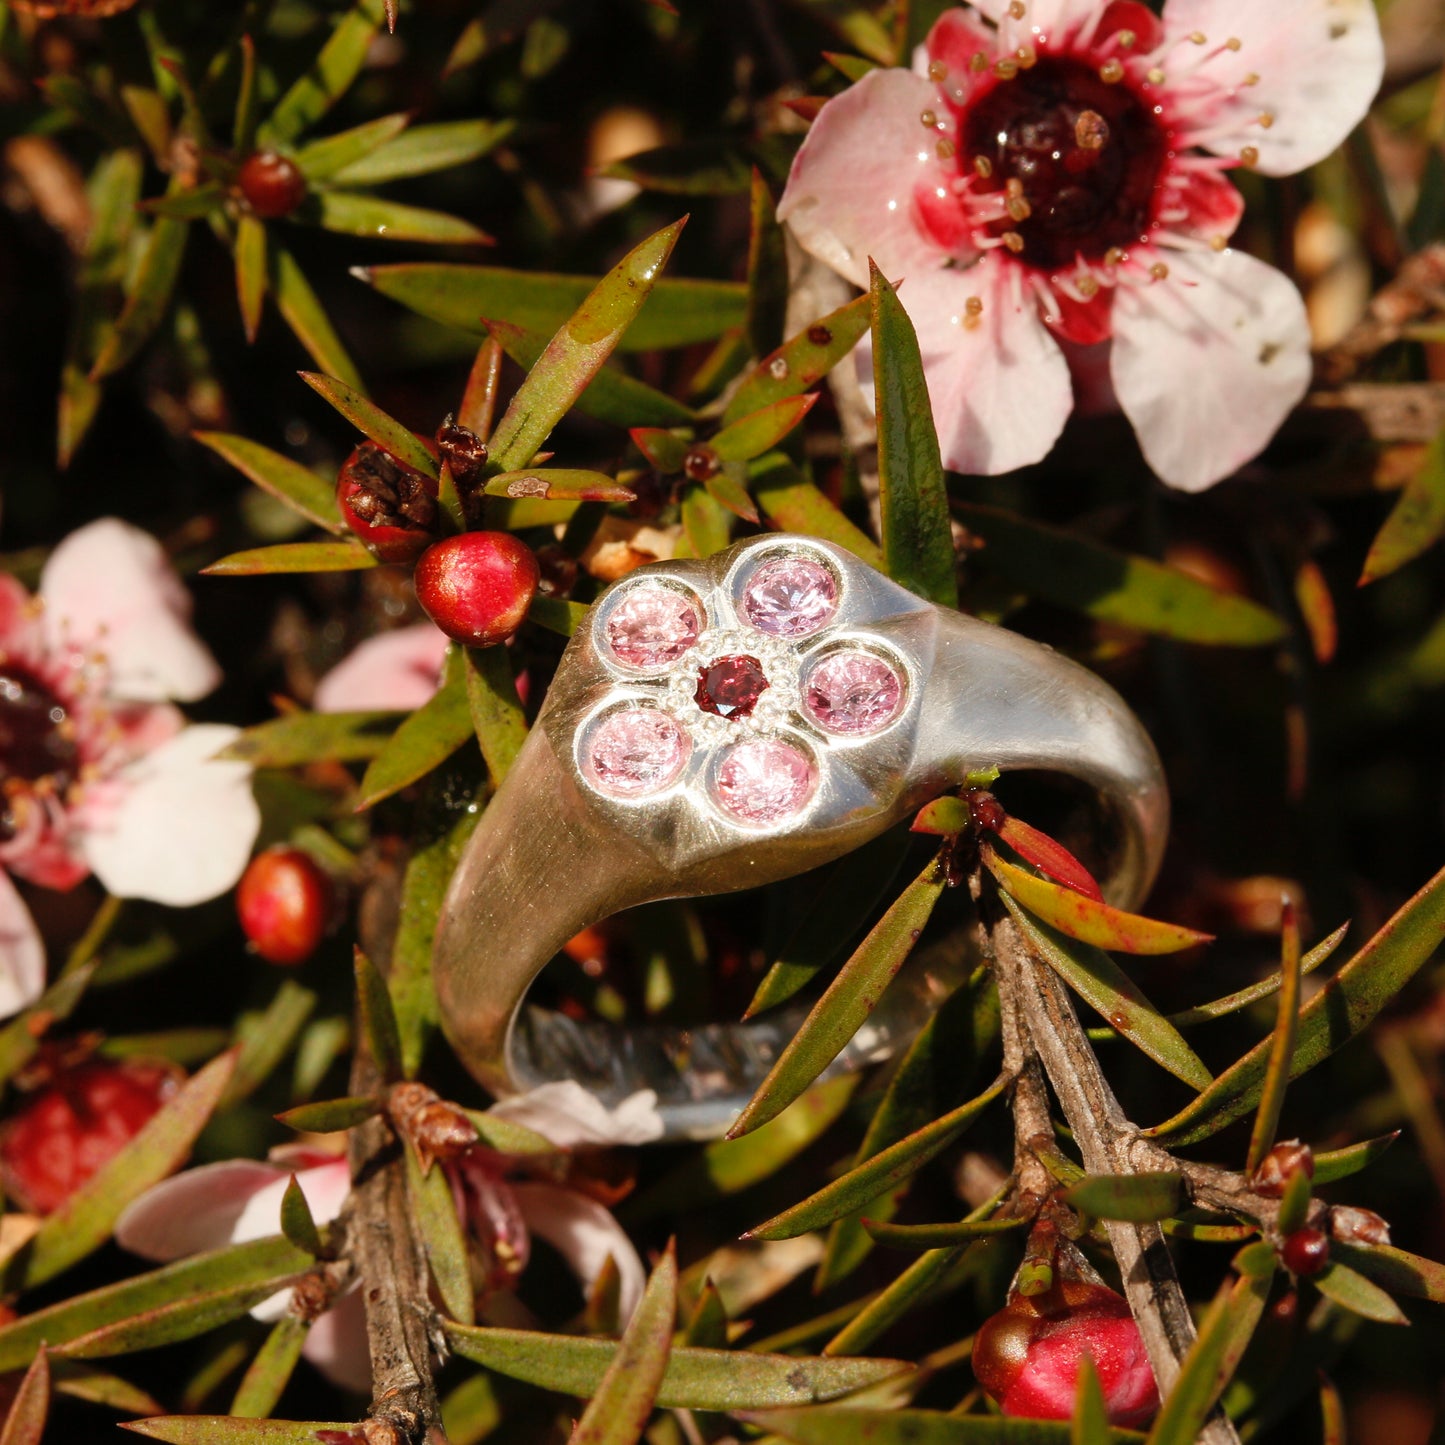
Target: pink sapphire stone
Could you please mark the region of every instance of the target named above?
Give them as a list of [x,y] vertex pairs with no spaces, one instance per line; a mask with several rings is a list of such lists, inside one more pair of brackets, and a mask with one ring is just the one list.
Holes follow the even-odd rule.
[[837,584],[831,571],[820,563],[806,558],[789,556],[764,564],[753,574],[744,591],[743,608],[748,621],[757,629],[771,636],[798,637],[816,632],[833,617],[838,605]]
[[718,801],[727,812],[745,822],[763,824],[776,822],[800,810],[812,794],[817,779],[811,762],[800,750],[778,739],[752,739],[734,746],[724,758],[717,772],[716,791]]
[[695,699],[703,711],[728,719],[743,719],[751,714],[761,695],[770,685],[759,659],[746,655],[734,655],[720,658],[700,670]]
[[587,776],[601,791],[621,797],[641,797],[661,790],[676,778],[690,754],[690,743],[685,733],[670,716],[650,707],[614,712],[597,725],[587,742],[584,759]]
[[606,626],[607,640],[615,656],[629,666],[647,669],[665,666],[683,655],[698,639],[702,621],[698,606],[682,592],[666,586],[644,584],[635,587],[612,611]]
[[867,652],[836,652],[822,659],[808,676],[804,698],[807,711],[822,728],[836,734],[864,734],[880,730],[897,715],[902,698],[902,683],[896,669],[882,659]]

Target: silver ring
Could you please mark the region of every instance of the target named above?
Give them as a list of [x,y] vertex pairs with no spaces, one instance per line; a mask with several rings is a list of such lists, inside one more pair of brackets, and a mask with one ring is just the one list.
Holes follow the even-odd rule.
[[[470,1072],[502,1098],[560,1079],[574,1079],[609,1106],[644,1088],[656,1090],[664,1138],[710,1138],[726,1131],[795,1029],[800,1014],[786,1007],[752,1020],[685,1029],[581,1022],[522,1003],[535,977],[571,936],[617,911],[664,898],[724,893],[774,882],[826,864],[865,843],[980,769],[1054,771],[1081,781],[1098,801],[1104,895],[1124,908],[1138,904],[1153,881],[1168,831],[1168,795],[1154,745],[1122,699],[1094,674],[1038,643],[919,598],[841,548],[810,537],[774,534],[749,539],[706,559],[646,565],[613,586],[589,611],[568,645],[535,726],[469,842],[443,907],[433,955],[443,1030]],[[901,972],[831,1072],[860,1068],[901,1048],[958,982],[958,965],[923,957]]]

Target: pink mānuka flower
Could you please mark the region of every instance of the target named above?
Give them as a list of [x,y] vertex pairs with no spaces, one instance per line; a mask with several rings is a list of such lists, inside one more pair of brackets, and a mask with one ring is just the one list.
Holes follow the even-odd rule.
[[33,1002],[44,984],[44,949],[10,875],[50,888],[69,889],[93,872],[110,893],[186,907],[222,893],[240,877],[260,823],[246,764],[215,760],[239,729],[219,724],[188,725],[170,700],[192,702],[212,690],[220,679],[219,666],[189,626],[190,598],[154,538],[116,519],[102,519],[73,532],[50,554],[34,598],[13,578],[0,575],[0,1016]]
[[802,247],[859,286],[867,287],[869,257],[894,281],[918,335],[946,466],[989,475],[1038,461],[1050,450],[1074,404],[1070,362],[1082,387],[1103,354],[1114,393],[1156,474],[1175,487],[1201,491],[1260,452],[1310,382],[1309,331],[1302,299],[1287,277],[1228,244],[1244,206],[1227,173],[1241,164],[1272,176],[1291,175],[1328,155],[1364,115],[1383,75],[1382,43],[1372,0],[1167,0],[1161,19],[1137,0],[973,0],[939,19],[911,70],[876,69],[822,108],[796,158],[779,210]]

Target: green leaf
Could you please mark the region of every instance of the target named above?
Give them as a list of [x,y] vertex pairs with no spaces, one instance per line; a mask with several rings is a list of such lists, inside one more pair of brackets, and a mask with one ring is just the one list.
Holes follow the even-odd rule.
[[1183,1200],[1183,1178],[1178,1172],[1140,1172],[1133,1175],[1091,1175],[1065,1191],[1063,1197],[1072,1206],[1095,1218],[1141,1222],[1159,1221],[1177,1213]]
[[1357,1314],[1380,1323],[1408,1326],[1410,1321],[1391,1296],[1372,1280],[1336,1261],[1332,1261],[1310,1280],[1320,1292],[1336,1304]]
[[773,448],[799,424],[817,401],[818,393],[810,392],[780,399],[727,425],[712,438],[711,444],[717,455],[725,461],[748,461]]
[[299,1132],[313,1133],[329,1133],[353,1128],[380,1113],[382,1109],[382,1101],[377,1097],[351,1096],[300,1105],[276,1115],[278,1121]]
[[728,1133],[734,1139],[775,1117],[821,1074],[868,1018],[915,945],[947,883],[947,869],[935,857],[893,903],[847,961],[790,1040]]
[[[428,318],[479,335],[487,332],[485,318],[497,318],[529,332],[552,333],[582,304],[597,283],[593,278],[449,263],[406,263],[359,268],[355,274],[389,297]],[[663,278],[655,282],[633,325],[618,339],[618,351],[645,351],[684,346],[713,339],[744,319],[747,289],[738,283]]]
[[987,843],[979,850],[984,863],[1006,893],[1042,921],[1064,935],[1099,949],[1154,956],[1176,952],[1213,940],[1210,934],[1128,913],[1035,874],[1005,860]]
[[60,977],[29,1007],[0,1027],[0,1081],[7,1081],[35,1055],[47,1030],[55,1024],[67,1019],[79,1002],[94,977],[98,965],[90,963]]
[[[671,1354],[656,1397],[659,1407],[723,1410],[804,1404],[832,1399],[910,1372],[911,1365],[890,1359],[816,1358],[676,1346]],[[466,1329],[447,1324],[446,1335],[455,1353],[496,1372],[550,1390],[581,1397],[592,1395],[619,1349],[613,1341],[500,1329]]]
[[334,329],[323,307],[291,253],[273,241],[267,246],[270,265],[270,289],[281,315],[313,361],[326,374],[337,378],[364,395],[365,387],[358,369]]
[[728,1316],[720,1291],[709,1277],[704,1284],[685,1330],[682,1342],[685,1346],[720,1349],[725,1348],[728,1336]]
[[957,1139],[1003,1092],[1010,1080],[1001,1075],[985,1092],[883,1150],[793,1206],[751,1230],[743,1237],[770,1240],[791,1238],[830,1223],[860,1209],[923,1167]]
[[320,1257],[322,1253],[322,1241],[311,1212],[310,1206],[293,1173],[288,1181],[281,1203],[280,1218],[282,1234],[300,1250],[314,1257]]
[[51,1378],[49,1355],[42,1346],[21,1381],[0,1434],[0,1445],[40,1445],[47,1419],[50,1398]]
[[730,462],[704,481],[704,487],[710,497],[727,510],[753,525],[758,525],[760,517],[746,489],[746,469],[743,464]]
[[1103,1016],[1115,1030],[1167,1070],[1197,1090],[1208,1090],[1214,1082],[1206,1067],[1175,1028],[1154,1007],[1126,974],[1103,951],[1069,938],[1034,918],[1006,893],[999,894],[1030,945],[1088,1005]]
[[230,1416],[178,1415],[155,1417],[127,1422],[123,1427],[138,1434],[174,1445],[313,1445],[322,1440],[352,1441],[357,1438],[357,1422],[307,1422],[266,1419],[243,1419]]
[[114,1410],[127,1415],[142,1415],[160,1413],[164,1407],[144,1391],[118,1376],[84,1362],[55,1361],[51,1370],[53,1386],[56,1393]]
[[380,753],[397,725],[398,713],[372,712],[317,713],[297,712],[246,729],[217,756],[225,759],[247,762],[258,768],[289,768],[320,760],[351,761],[370,759]]
[[777,220],[772,195],[762,174],[754,167],[750,184],[750,231],[747,268],[748,304],[744,329],[753,354],[760,357],[771,353],[783,339],[788,296],[788,267],[783,231]]
[[1445,1303],[1445,1264],[1390,1246],[1356,1246],[1332,1240],[1331,1253],[1337,1262],[1362,1275],[1392,1293],[1430,1300],[1437,1303]]
[[372,761],[361,781],[356,811],[364,811],[430,773],[473,737],[473,726],[467,700],[462,649],[455,647],[449,650],[442,685],[430,699],[401,723],[383,750]]
[[1076,1385],[1076,1397],[1073,1417],[1070,1423],[1070,1445],[1110,1445],[1111,1435],[1104,1398],[1093,1356],[1086,1349],[1080,1361]]
[[882,567],[882,553],[875,543],[840,511],[782,453],[760,458],[752,467],[752,494],[762,511],[780,530],[818,537],[841,546],[869,565]]
[[646,190],[669,195],[694,196],[723,196],[747,192],[755,165],[768,174],[785,175],[798,139],[775,134],[753,141],[708,138],[686,141],[638,152],[599,168],[598,176],[632,181]]
[[[92,381],[101,380],[119,370],[133,358],[158,327],[168,308],[182,262],[189,233],[189,221],[161,216],[152,225],[141,260],[126,291],[127,299],[113,329],[101,348],[89,375]],[[169,194],[180,194],[181,187],[174,181]]]
[[312,523],[338,535],[344,535],[346,530],[336,502],[334,485],[302,465],[243,436],[209,431],[193,432],[195,439],[224,459],[260,488],[287,505]]
[[945,607],[957,607],[958,599],[951,523],[938,440],[914,326],[883,273],[870,261],[870,310],[878,433],[879,485],[885,572],[901,585]]
[[299,1361],[310,1327],[305,1321],[293,1315],[286,1315],[275,1324],[238,1385],[231,1407],[232,1416],[248,1418],[265,1418],[274,1410]]
[[259,1014],[243,1014],[237,1024],[235,1042],[238,1046],[236,1068],[220,1103],[220,1108],[228,1108],[248,1097],[268,1079],[295,1043],[316,1005],[318,995],[287,978],[282,982],[266,1011]]
[[972,826],[972,817],[969,805],[957,796],[947,795],[933,800],[921,809],[910,826],[910,832],[949,837],[955,837]]
[[[1445,873],[1443,869],[1397,912],[1371,940],[1309,999],[1300,1013],[1296,1044],[1289,1072],[1290,1080],[1298,1078],[1364,1029],[1436,951],[1445,932]],[[1176,1145],[1190,1145],[1209,1137],[1253,1109],[1260,1099],[1273,1041],[1267,1038],[1223,1073],[1200,1097],[1171,1119],[1144,1132],[1150,1136],[1168,1138]]]
[[1021,1217],[920,1225],[896,1225],[877,1221],[864,1217],[861,1224],[870,1239],[883,1246],[912,1250],[931,1250],[964,1245],[974,1240],[1027,1228],[1034,1222],[1030,1219]]
[[652,427],[635,427],[630,430],[631,438],[651,466],[661,474],[671,474],[679,472],[692,445],[688,437],[662,428]]
[[471,162],[489,153],[510,136],[516,128],[515,120],[492,120],[479,118],[414,126],[333,173],[333,180],[348,186],[371,186],[395,180],[426,174]]
[[517,691],[509,654],[504,646],[495,646],[487,649],[467,649],[467,699],[473,725],[488,770],[494,783],[499,785],[514,762],[529,730]]
[[869,327],[871,298],[862,295],[813,323],[758,362],[729,399],[722,419],[727,424],[783,399],[808,390],[830,372],[837,363],[850,353]]
[[710,556],[726,548],[731,540],[730,525],[727,510],[702,486],[693,483],[684,490],[681,506],[681,517],[686,549],[673,555],[689,555],[700,558]]
[[[1283,908],[1281,980],[1276,1024],[1261,1088],[1261,1097],[1247,1153],[1245,1174],[1254,1175],[1274,1143],[1287,1085],[1298,1029],[1301,980],[1300,939],[1293,905],[1286,900]],[[1304,1171],[1299,1171],[1299,1178],[1306,1178]],[[1308,1200],[1308,1186],[1304,1198]]]
[[1219,590],[1160,563],[1115,551],[1067,531],[1032,522],[1000,509],[964,503],[954,508],[964,525],[987,544],[972,557],[973,564],[1025,592],[1102,620],[1189,642],[1213,645],[1254,646],[1278,642],[1288,633],[1280,617],[1244,597]]
[[358,75],[384,15],[384,0],[361,0],[341,18],[309,68],[290,87],[260,127],[259,140],[262,145],[283,147],[322,117],[349,88]]
[[1400,1130],[1334,1151],[1319,1152],[1314,1155],[1313,1183],[1317,1187],[1355,1174],[1365,1169],[1398,1139]]
[[893,38],[883,23],[876,18],[870,6],[858,0],[802,0],[802,7],[831,28],[865,56],[882,65],[890,66],[900,62],[894,50]]
[[279,1235],[203,1254],[72,1298],[31,1313],[0,1329],[0,1373],[25,1368],[42,1341],[56,1348],[90,1332],[211,1293],[237,1290],[251,1285],[269,1294],[312,1266],[312,1261]]
[[349,167],[359,165],[380,148],[406,130],[410,117],[406,111],[383,116],[332,135],[313,141],[297,150],[292,158],[310,185],[329,181]]
[[408,1196],[411,1202],[411,1216],[416,1224],[428,1265],[444,1308],[449,1316],[465,1326],[474,1321],[474,1292],[466,1239],[458,1215],[450,1178],[445,1169],[435,1168],[424,1174],[414,1148],[408,1143],[405,1152]]
[[[514,396],[491,439],[492,470],[499,472],[526,467],[556,425],[595,376],[645,302],[659,273],[666,265],[686,218],[657,232],[632,250],[600,281],[573,315],[561,326]],[[647,424],[651,418],[633,418],[635,424]]]
[[[807,1410],[747,1412],[742,1419],[796,1445],[1071,1445],[1071,1427],[1068,1421],[1047,1421],[984,1415],[960,1415],[918,1410],[894,1410],[838,1406]],[[1108,1438],[1117,1445],[1144,1440],[1142,1434],[1114,1428]]]
[[671,1241],[650,1276],[646,1289],[584,1413],[569,1438],[569,1445],[634,1445],[643,1437],[668,1368],[677,1308],[677,1273],[675,1247]]
[[402,1078],[402,1065],[399,1032],[389,992],[385,981],[365,954],[358,947],[354,952],[354,959],[359,1023],[376,1068],[384,1081],[391,1082]]
[[589,610],[587,605],[562,598],[552,597],[537,593],[528,606],[527,615],[528,621],[564,637],[571,637]]
[[121,1211],[149,1188],[175,1171],[187,1159],[193,1144],[228,1086],[238,1060],[234,1051],[217,1057],[180,1088],[129,1142],[46,1218],[37,1233],[6,1261],[3,1273],[6,1290],[27,1289],[54,1277],[101,1246],[107,1240]]
[[1200,1323],[1199,1332],[1181,1366],[1180,1374],[1164,1400],[1148,1437],[1149,1445],[1193,1445],[1214,1406],[1236,1370],[1265,1308],[1273,1273],[1259,1276],[1246,1275],[1223,1285]]
[[1419,470],[1407,484],[1369,549],[1359,581],[1363,586],[1395,572],[1433,546],[1445,532],[1445,430],[1441,430],[1430,444]]
[[609,503],[634,501],[637,494],[606,474],[593,471],[576,469],[535,468],[526,470],[502,473],[488,480],[483,490],[487,495],[514,499],[526,497],[550,500],[572,500]]
[[344,382],[314,373],[301,372],[302,379],[360,431],[409,468],[433,479],[439,477],[439,465],[436,457],[416,435]]
[[244,576],[358,570],[366,570],[379,565],[377,559],[358,542],[352,539],[280,544],[232,553],[201,569],[202,576]]
[[559,1153],[558,1147],[544,1136],[521,1124],[486,1111],[463,1110],[467,1117],[476,1128],[481,1142],[496,1152],[517,1157],[555,1155]]
[[405,204],[364,192],[324,189],[314,192],[297,215],[297,219],[311,222],[330,232],[351,236],[394,241],[414,241],[438,244],[484,245],[493,242],[488,234],[464,219],[446,213]]
[[259,329],[268,279],[267,235],[264,223],[253,214],[245,213],[238,217],[234,247],[234,258],[238,301],[247,343],[254,342]]

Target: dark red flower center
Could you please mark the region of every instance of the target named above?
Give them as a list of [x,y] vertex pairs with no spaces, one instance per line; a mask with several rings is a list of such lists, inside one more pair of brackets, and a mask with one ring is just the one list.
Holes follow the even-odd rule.
[[751,714],[762,693],[770,684],[758,659],[747,655],[734,655],[718,659],[700,670],[695,700],[704,711],[729,719],[745,718]]
[[1024,262],[1050,272],[1073,266],[1078,256],[1099,261],[1113,248],[1126,249],[1145,236],[1153,223],[1159,175],[1169,149],[1169,135],[1142,99],[1125,83],[1107,83],[1092,66],[1074,58],[1044,56],[1009,80],[1001,80],[965,113],[958,152],[961,168],[979,175],[974,194],[1003,193],[1010,214],[988,226],[992,235],[1018,238],[1007,243]]
[[33,673],[12,661],[0,666],[0,778],[19,778],[31,783],[50,776],[60,788],[73,781],[80,757],[71,727],[67,727],[68,711],[62,700]]

